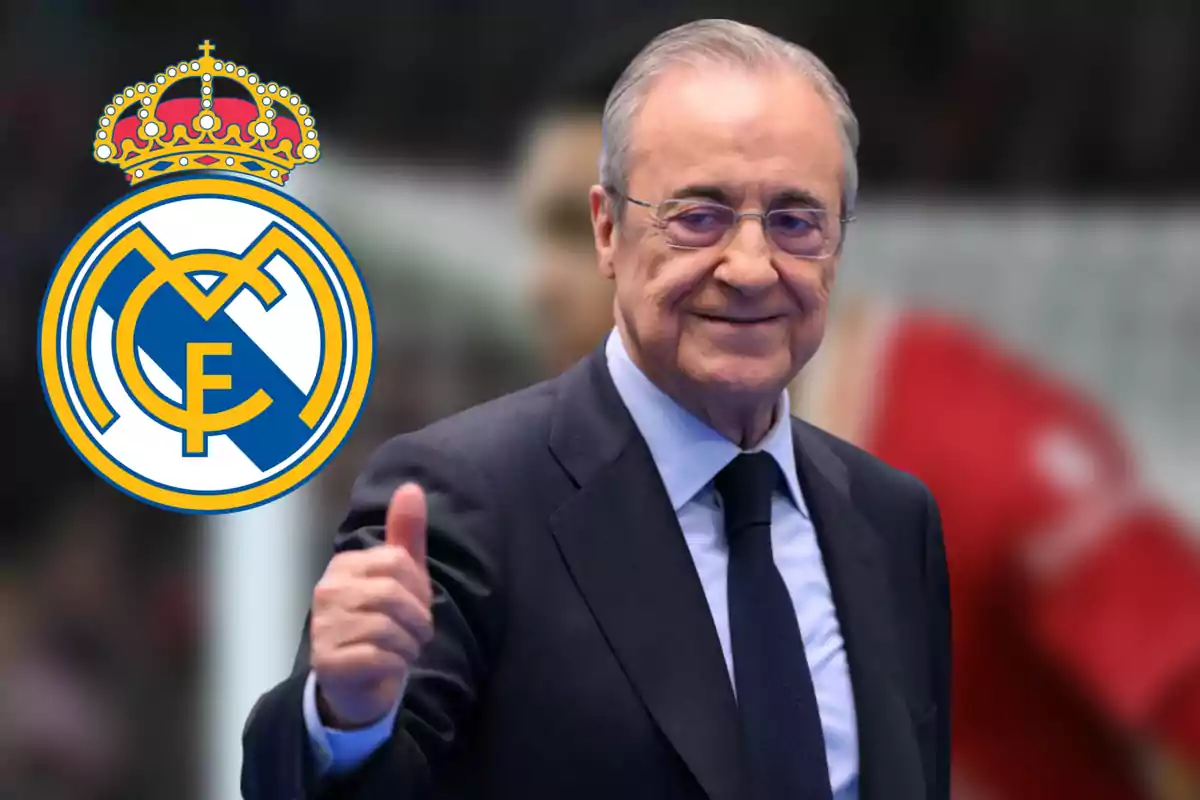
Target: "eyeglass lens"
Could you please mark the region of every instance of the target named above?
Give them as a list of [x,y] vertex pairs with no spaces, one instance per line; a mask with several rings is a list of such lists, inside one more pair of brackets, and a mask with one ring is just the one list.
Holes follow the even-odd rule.
[[[679,247],[697,249],[713,246],[721,242],[737,222],[740,214],[731,208],[718,204],[685,201],[679,202],[669,201],[660,208],[659,217],[669,241]],[[764,221],[765,233],[779,249],[790,254],[809,257],[825,255],[831,242],[831,234],[828,216],[822,209],[782,208],[769,211]]]

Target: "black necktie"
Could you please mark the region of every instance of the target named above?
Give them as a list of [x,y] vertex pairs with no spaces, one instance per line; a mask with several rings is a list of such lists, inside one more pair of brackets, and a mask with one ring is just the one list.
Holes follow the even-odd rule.
[[756,800],[831,800],[832,795],[823,734],[814,689],[794,608],[784,582],[774,562],[771,541],[771,495],[781,475],[772,457],[765,453],[741,454],[716,477],[715,485],[722,498],[729,551],[728,598],[735,681],[737,697]]

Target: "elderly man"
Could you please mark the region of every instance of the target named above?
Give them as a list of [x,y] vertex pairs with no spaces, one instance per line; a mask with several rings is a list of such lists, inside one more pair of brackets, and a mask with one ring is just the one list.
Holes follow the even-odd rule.
[[[1054,800],[1065,797],[1111,800],[1200,798],[1200,783],[1184,771],[1200,765],[1200,564],[1187,526],[1141,491],[1118,434],[1076,392],[1014,358],[960,322],[890,307],[874,298],[842,296],[828,323],[823,347],[792,384],[793,412],[926,481],[942,505],[955,611],[954,739],[953,782],[955,800]],[[525,217],[537,246],[532,287],[547,368],[560,371],[596,346],[611,326],[613,283],[597,271],[587,206],[578,199],[594,177],[605,98],[630,56],[629,37],[618,35],[560,70],[533,127],[520,176]],[[1143,778],[1141,750],[1166,767]]]
[[386,798],[390,797],[921,800],[948,797],[949,598],[939,516],[932,496],[917,480],[790,416],[786,388],[820,345],[844,232],[854,205],[856,121],[836,80],[812,53],[754,28],[727,21],[701,21],[663,33],[634,59],[612,92],[606,114],[602,183],[589,194],[599,269],[616,284],[616,327],[604,344],[560,377],[388,442],[357,483],[330,565],[314,592],[310,626],[294,676],[261,698],[246,725],[243,792],[251,800],[293,797]]

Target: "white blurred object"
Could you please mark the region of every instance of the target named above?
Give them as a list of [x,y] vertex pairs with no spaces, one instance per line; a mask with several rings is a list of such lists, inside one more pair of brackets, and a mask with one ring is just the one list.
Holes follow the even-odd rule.
[[[489,181],[472,172],[431,171],[409,165],[344,157],[339,160],[323,156],[320,161],[290,175],[287,191],[323,218],[353,250],[356,242],[365,240],[423,257],[446,278],[490,293],[498,302],[519,303],[521,283],[513,278],[523,273],[528,261],[512,188],[501,180]],[[420,261],[412,257],[396,264],[406,268]]]
[[312,532],[309,528],[311,491],[305,486],[278,500],[240,513],[208,516],[204,533],[207,616],[209,639],[205,711],[206,741],[205,797],[211,800],[228,800],[239,797],[243,726],[257,698],[291,673],[308,604]]

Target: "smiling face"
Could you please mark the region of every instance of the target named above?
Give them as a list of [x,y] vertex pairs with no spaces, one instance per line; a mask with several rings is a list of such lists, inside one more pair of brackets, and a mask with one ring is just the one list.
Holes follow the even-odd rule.
[[667,232],[656,221],[656,208],[667,199],[719,201],[742,212],[818,206],[826,209],[836,231],[842,186],[843,151],[835,112],[804,75],[785,69],[755,71],[715,66],[671,69],[655,80],[633,122],[628,167],[628,195],[655,208],[625,203],[619,224],[614,222],[615,199],[596,186],[590,194],[596,243],[602,272],[615,278],[618,322],[634,360],[662,388],[688,406],[769,406],[820,345],[838,258],[806,259],[787,254],[769,239],[759,219],[743,218],[718,245],[689,250],[671,246]]

